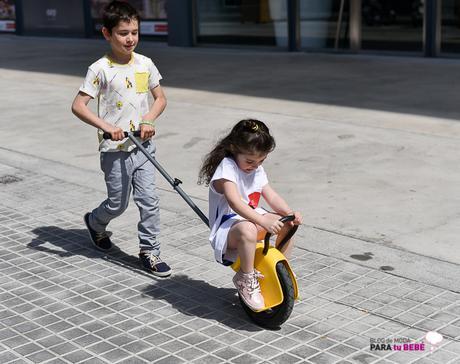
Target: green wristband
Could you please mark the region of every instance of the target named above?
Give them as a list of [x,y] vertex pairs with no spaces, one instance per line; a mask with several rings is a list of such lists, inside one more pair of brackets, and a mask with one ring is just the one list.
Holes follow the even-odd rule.
[[148,125],[154,127],[155,125],[155,121],[144,120],[140,120],[142,121],[138,124],[141,125]]

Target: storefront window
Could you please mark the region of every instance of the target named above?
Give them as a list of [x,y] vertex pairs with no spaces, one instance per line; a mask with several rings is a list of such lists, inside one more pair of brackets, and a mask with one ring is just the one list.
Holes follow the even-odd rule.
[[300,21],[301,43],[301,48],[311,48],[315,49],[326,48],[348,48],[348,37],[349,1],[339,0],[301,0],[300,5]]
[[[166,6],[167,0],[129,0],[128,2],[138,9],[142,19],[140,31],[142,35],[167,35],[167,15]],[[93,21],[93,29],[96,34],[100,34],[102,26],[102,15],[104,7],[112,0],[91,0],[91,14]]]
[[29,35],[76,36],[85,36],[85,28],[83,2],[79,0],[66,0],[65,2],[58,0],[22,0],[23,28],[24,34]]
[[362,0],[362,49],[377,50],[402,51],[423,51],[423,45],[424,0]]
[[0,32],[13,32],[16,30],[15,23],[16,14],[15,13],[15,0],[0,0]]
[[197,41],[203,43],[249,44],[287,47],[287,4],[285,0],[197,0],[197,7],[198,22],[197,37]]
[[441,50],[444,52],[460,52],[460,0],[442,0],[442,31]]

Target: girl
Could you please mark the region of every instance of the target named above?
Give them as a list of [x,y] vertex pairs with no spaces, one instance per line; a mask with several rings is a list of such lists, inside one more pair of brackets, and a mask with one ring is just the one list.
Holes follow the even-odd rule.
[[[292,211],[287,204],[274,190],[268,183],[267,176],[261,164],[275,147],[275,140],[270,134],[268,127],[261,121],[250,119],[239,121],[227,136],[220,140],[214,148],[205,158],[199,174],[199,183],[204,183],[209,186],[209,216],[211,232],[210,241],[215,253],[215,259],[219,262],[226,265],[231,264],[239,255],[241,264],[240,270],[233,276],[233,281],[241,298],[253,311],[260,311],[264,306],[264,300],[260,290],[258,279],[264,277],[254,269],[254,259],[256,243],[267,231],[282,237],[293,224],[301,224],[302,220],[300,213]],[[279,221],[280,215],[290,215],[295,214],[295,220],[285,225]],[[268,212],[258,206],[261,195],[275,213]],[[288,257],[292,249],[292,240],[283,247],[282,252]]]

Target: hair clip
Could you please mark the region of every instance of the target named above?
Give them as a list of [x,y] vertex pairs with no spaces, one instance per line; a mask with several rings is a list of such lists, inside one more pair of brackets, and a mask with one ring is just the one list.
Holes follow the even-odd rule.
[[259,127],[259,125],[257,123],[253,123],[252,127],[251,125],[251,130],[255,132],[258,131]]

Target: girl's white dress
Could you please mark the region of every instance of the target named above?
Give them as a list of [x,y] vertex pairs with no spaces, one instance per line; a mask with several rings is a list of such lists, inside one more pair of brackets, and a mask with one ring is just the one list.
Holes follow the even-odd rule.
[[235,250],[227,249],[227,236],[232,225],[237,221],[245,219],[234,212],[230,207],[224,195],[217,192],[214,188],[214,181],[221,179],[225,179],[235,183],[243,202],[254,208],[257,213],[264,214],[268,211],[258,207],[261,194],[263,188],[268,182],[267,176],[262,166],[260,166],[249,174],[240,169],[232,158],[227,157],[219,164],[211,180],[209,188],[209,219],[211,231],[209,240],[214,251],[216,261],[222,264],[224,260],[232,262],[236,260],[237,255]]

